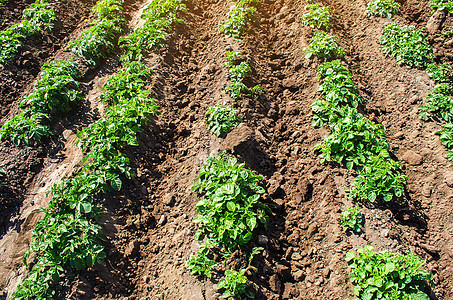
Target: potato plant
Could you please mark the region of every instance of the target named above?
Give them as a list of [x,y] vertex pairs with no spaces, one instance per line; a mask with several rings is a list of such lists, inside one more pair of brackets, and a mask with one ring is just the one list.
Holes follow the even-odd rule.
[[307,52],[305,58],[308,59],[314,55],[321,59],[330,59],[343,58],[345,53],[343,49],[338,45],[336,41],[337,37],[329,35],[324,32],[316,32],[314,36],[311,40],[311,44],[307,47],[302,50]]
[[401,27],[395,23],[390,23],[385,27],[383,28],[380,43],[384,52],[396,58],[397,62],[401,64],[405,64],[414,67],[424,69],[433,62],[434,56],[428,40],[422,33],[422,29],[418,29],[413,26],[403,26]]
[[120,16],[123,0],[100,0],[93,8],[93,13],[97,15],[98,19],[93,22],[91,27],[83,32],[79,38],[70,42],[67,46],[78,56],[85,59],[88,64],[95,66],[99,64],[101,60],[114,52],[118,35],[124,31],[122,26],[126,20]]
[[[260,199],[265,190],[258,184],[263,178],[244,168],[244,164],[237,164],[237,160],[223,153],[216,155],[211,155],[200,171],[199,176],[192,189],[205,196],[197,204],[197,215],[193,220],[200,225],[195,237],[203,241],[197,254],[191,256],[187,264],[193,274],[211,277],[213,267],[218,264],[214,258],[220,256],[225,260],[240,247],[249,243],[256,228],[261,224],[267,226],[267,213],[269,209]],[[226,270],[225,279],[219,283],[218,288],[225,289],[224,297],[228,299],[243,293],[250,284],[245,276],[245,271]],[[250,254],[249,265],[254,256],[260,249],[254,248]]]
[[16,145],[28,145],[33,141],[40,141],[42,137],[47,137],[51,135],[49,124],[54,118],[57,112],[69,112],[73,107],[78,105],[81,98],[81,94],[78,90],[79,84],[77,80],[82,74],[73,61],[55,61],[50,63],[46,63],[42,66],[39,79],[35,82],[34,89],[31,93],[22,100],[21,105],[28,108],[14,117],[0,128],[0,140],[9,140]]
[[360,211],[360,207],[356,205],[355,205],[341,212],[340,221],[342,228],[342,230],[346,232],[346,231],[351,230],[356,233],[360,233],[361,231],[361,227],[363,219],[362,213]]
[[140,60],[145,53],[162,46],[166,39],[169,32],[174,25],[182,22],[182,20],[178,18],[178,13],[186,11],[186,7],[182,0],[153,0],[143,12],[142,17],[145,21],[144,25],[138,28],[132,33],[127,36],[119,38],[120,47],[125,51],[121,59],[124,61]]
[[428,74],[435,82],[440,83],[444,83],[453,82],[453,69],[450,65],[449,63],[444,63],[439,65],[435,63],[434,63],[427,65],[426,71]]
[[224,33],[226,37],[232,37],[235,39],[239,39],[243,38],[244,33],[249,29],[250,23],[255,23],[259,22],[259,18],[256,12],[256,5],[259,4],[259,0],[239,0],[238,3],[232,6],[228,15],[228,19],[225,23],[220,26],[219,33]]
[[331,26],[330,20],[332,19],[332,12],[331,8],[327,7],[323,7],[319,4],[310,4],[305,7],[306,12],[302,17],[302,23],[311,27],[314,28],[329,30]]
[[262,94],[263,88],[259,85],[249,88],[242,82],[251,75],[252,70],[250,66],[247,62],[243,61],[239,63],[237,59],[240,55],[240,53],[232,51],[225,52],[225,57],[227,61],[225,65],[229,67],[229,70],[231,81],[227,86],[225,90],[235,101],[241,100],[244,95],[250,97],[257,97]]
[[439,118],[444,121],[449,122],[453,122],[453,87],[448,83],[442,83],[444,84],[437,85],[431,93],[427,96],[428,102],[423,105],[419,107],[420,113],[419,115],[422,120],[427,121],[431,119],[435,119]]
[[217,106],[210,107],[206,113],[207,120],[206,121],[211,132],[218,137],[225,137],[232,128],[240,124],[240,120],[237,116],[237,110],[231,107],[223,107],[219,105],[215,105]]
[[453,161],[453,125],[452,123],[448,123],[444,125],[442,129],[436,132],[436,134],[440,135],[440,139],[442,144],[448,149],[446,156],[449,160]]
[[433,278],[432,274],[420,268],[424,264],[415,253],[410,253],[406,255],[396,254],[384,251],[376,254],[371,246],[366,246],[357,250],[357,252],[349,251],[346,254],[346,260],[349,264],[351,281],[354,286],[354,293],[357,297],[356,300],[383,299],[383,300],[406,299],[429,300],[430,298],[425,292],[431,283],[433,286]]
[[389,18],[391,18],[399,12],[401,6],[393,0],[375,0],[373,1],[368,3],[367,5],[366,12],[369,16],[371,15]]
[[452,14],[453,12],[453,2],[452,2],[449,0],[431,0],[430,3],[429,3],[432,8],[432,13],[439,10],[443,10],[447,13]]

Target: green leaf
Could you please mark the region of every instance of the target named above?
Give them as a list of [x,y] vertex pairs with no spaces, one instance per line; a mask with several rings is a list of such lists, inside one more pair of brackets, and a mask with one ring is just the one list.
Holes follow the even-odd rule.
[[122,182],[120,178],[119,177],[115,177],[115,178],[111,180],[111,186],[114,190],[119,191],[120,191],[122,186]]

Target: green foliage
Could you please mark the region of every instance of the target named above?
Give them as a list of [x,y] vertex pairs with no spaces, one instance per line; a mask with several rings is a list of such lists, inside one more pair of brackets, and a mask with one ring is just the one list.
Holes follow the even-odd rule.
[[423,34],[422,29],[418,29],[413,26],[405,26],[401,27],[395,23],[390,23],[382,30],[382,36],[380,43],[384,52],[396,58],[397,62],[401,64],[406,64],[410,66],[424,69],[430,64],[431,64],[434,58],[433,52],[430,46],[429,42]]
[[55,61],[50,63],[46,63],[41,67],[40,77],[35,83],[34,90],[22,100],[21,105],[29,107],[24,111],[15,116],[0,129],[0,140],[9,140],[17,145],[29,145],[32,140],[39,141],[44,137],[48,137],[52,134],[47,123],[52,120],[53,112],[68,112],[81,98],[81,93],[77,91],[79,84],[75,79],[82,75],[74,62],[70,61]]
[[19,114],[14,116],[11,120],[4,124],[0,129],[0,140],[10,140],[14,144],[18,146],[21,145],[29,145],[33,141],[38,141],[45,137],[48,137],[52,135],[49,126],[43,124],[48,117],[48,115],[41,113],[34,113],[28,109],[23,111]]
[[433,63],[428,65],[426,71],[428,74],[435,82],[440,83],[453,82],[453,69],[450,65],[449,63],[444,63],[440,65],[435,64],[437,63]]
[[315,101],[311,106],[314,114],[312,123],[315,127],[320,126],[327,122],[331,127],[332,131],[330,135],[326,137],[322,143],[315,146],[314,150],[318,152],[323,163],[333,161],[345,165],[349,170],[356,169],[358,174],[351,190],[348,191],[348,195],[356,199],[374,202],[377,198],[381,198],[385,201],[390,201],[394,196],[401,197],[404,191],[404,184],[408,178],[400,170],[401,165],[390,158],[388,151],[390,147],[387,141],[383,126],[372,122],[368,120],[358,113],[356,107],[362,101],[352,80],[351,74],[347,68],[342,65],[340,60],[335,60],[321,65],[318,70],[318,76],[322,83],[319,88],[325,99]]
[[367,164],[358,170],[358,175],[355,179],[352,189],[348,191],[348,195],[353,198],[360,200],[366,200],[373,202],[380,197],[386,202],[390,201],[395,197],[401,197],[404,193],[404,186],[408,178],[401,170],[401,164],[390,157],[387,151],[383,151],[378,155],[372,155],[367,159]]
[[359,206],[355,205],[341,212],[340,222],[342,227],[342,230],[345,231],[351,230],[357,233],[361,233],[362,216]]
[[127,100],[128,99],[132,99],[144,93],[148,94],[148,92],[144,92],[143,89],[145,85],[145,80],[150,78],[152,71],[139,62],[125,62],[125,68],[121,70],[114,76],[108,80],[103,89],[104,93],[100,96],[103,103],[114,104],[118,104]]
[[369,15],[379,16],[384,17],[391,18],[398,13],[400,9],[400,5],[393,0],[375,0],[373,1],[368,3],[367,6],[366,13]]
[[50,4],[42,0],[38,0],[23,11],[25,20],[8,28],[0,33],[0,67],[2,67],[9,61],[15,58],[27,37],[38,34],[42,30],[46,30],[50,31],[53,27],[53,22],[55,19],[54,11],[50,9]]
[[212,276],[212,271],[213,267],[217,265],[216,261],[212,259],[214,251],[218,246],[218,243],[211,239],[207,239],[200,244],[200,249],[196,255],[191,255],[188,261],[187,260],[187,265],[193,275],[203,275],[209,278],[213,277]]
[[102,19],[93,22],[91,27],[83,32],[80,38],[72,41],[67,45],[76,55],[85,59],[88,64],[95,66],[104,58],[113,53],[115,49],[115,40],[118,35],[124,31],[114,20]]
[[32,24],[41,30],[45,30],[50,32],[54,26],[54,22],[56,18],[54,12],[51,8],[49,3],[48,3],[43,0],[38,0],[25,9],[23,13],[24,17],[29,20],[31,24]]
[[71,61],[54,61],[56,62],[46,63],[41,68],[40,78],[35,82],[34,89],[21,103],[22,106],[29,106],[34,111],[45,113],[49,113],[56,111],[66,112],[70,110],[72,104],[81,99],[81,94],[77,90],[79,84],[75,79],[82,75],[76,64]]
[[226,270],[224,278],[217,284],[217,289],[220,290],[225,289],[221,297],[225,299],[243,299],[244,296],[251,299],[255,299],[255,291],[251,288],[252,284],[245,275],[251,271],[256,271],[256,268],[252,266],[252,261],[255,255],[261,252],[265,248],[258,247],[254,247],[249,257],[248,266],[238,271],[230,269]]
[[357,253],[350,251],[346,253],[346,260],[349,264],[350,270],[351,282],[355,285],[354,292],[358,300],[382,299],[387,300],[401,299],[408,300],[430,300],[429,296],[423,291],[427,289],[428,283],[432,283],[432,274],[420,268],[425,262],[420,260],[418,256],[412,253],[407,255],[395,254],[384,251],[376,254],[371,246],[366,246],[357,250]]
[[310,26],[313,28],[317,28],[319,29],[323,28],[329,30],[331,26],[330,21],[332,17],[332,10],[328,7],[323,7],[319,4],[310,4],[304,7],[308,12],[302,16],[302,20],[303,24]]
[[444,146],[448,148],[447,154],[446,155],[449,160],[453,161],[453,125],[452,123],[448,123],[444,125],[442,129],[436,132],[437,135],[439,133],[441,142]]
[[209,108],[206,114],[208,127],[211,132],[218,137],[225,137],[232,127],[239,126],[240,120],[237,116],[237,110],[231,107],[224,107],[217,105]]
[[453,88],[447,83],[436,86],[432,92],[427,96],[428,102],[420,107],[420,113],[419,115],[422,120],[427,121],[433,118],[433,114],[438,117],[447,122],[453,122],[453,100],[451,96],[453,96]]
[[[199,176],[192,189],[202,194],[204,198],[197,203],[197,215],[194,219],[194,223],[199,223],[200,227],[196,234],[197,240],[206,237],[197,254],[191,256],[187,263],[188,267],[194,275],[204,275],[211,279],[213,267],[217,265],[215,258],[222,254],[224,260],[241,246],[247,244],[251,239],[254,231],[260,223],[267,226],[267,219],[266,212],[269,208],[260,201],[261,195],[266,191],[258,184],[262,177],[244,169],[244,164],[238,165],[236,159],[222,153],[217,155],[211,155],[200,171]],[[251,285],[244,273],[250,270],[256,270],[251,264],[254,256],[264,249],[255,247],[250,253],[248,267],[238,272],[233,270],[226,270],[224,279],[216,287],[224,290],[222,297],[229,299],[233,299],[243,294],[252,295],[245,290]]]
[[255,23],[259,22],[259,18],[256,12],[256,7],[252,6],[259,3],[259,0],[239,0],[237,4],[232,6],[228,15],[228,19],[225,23],[220,26],[219,33],[224,33],[226,37],[232,37],[236,39],[242,39],[243,35],[248,29],[250,23]]
[[353,108],[343,106],[336,111],[336,115],[332,119],[332,131],[330,135],[326,137],[322,143],[317,145],[314,150],[319,152],[321,158],[321,162],[332,161],[346,165],[347,169],[360,168],[367,164],[370,156],[378,154],[382,152],[387,152],[389,148],[383,126],[379,124],[375,124],[362,116]]
[[239,246],[249,242],[253,232],[260,222],[266,226],[267,222],[266,212],[267,206],[259,201],[261,196],[266,191],[258,184],[262,177],[254,174],[250,171],[243,169],[244,164],[236,165],[236,159],[231,158],[224,154],[220,154],[216,156],[210,156],[205,164],[200,171],[198,180],[194,184],[193,190],[203,194],[205,197],[197,203],[197,209],[198,215],[194,218],[194,222],[199,223],[200,227],[196,236],[199,238],[206,236],[224,247],[229,254]]
[[177,16],[179,12],[184,12],[187,10],[185,4],[182,3],[182,0],[153,0],[143,12],[142,17],[145,21],[144,25],[138,28],[132,33],[125,37],[121,37],[119,41],[121,47],[125,52],[121,59],[124,61],[140,60],[142,58],[143,54],[163,45],[169,32],[174,25],[183,22]]
[[[34,264],[30,275],[18,289],[13,299],[45,299],[52,298],[54,294],[54,286],[64,269],[70,267],[81,270],[102,262],[105,256],[101,243],[100,226],[94,224],[94,220],[100,212],[93,201],[98,193],[122,189],[122,176],[131,179],[134,175],[129,164],[129,160],[121,151],[124,146],[138,146],[137,135],[152,117],[158,114],[157,106],[154,99],[148,99],[149,92],[142,89],[145,84],[143,79],[148,77],[150,71],[137,62],[127,64],[125,69],[110,79],[104,90],[103,100],[116,105],[108,108],[104,117],[77,134],[83,145],[82,149],[87,153],[83,162],[88,162],[81,171],[72,178],[52,187],[50,191],[52,198],[48,207],[44,210],[45,216],[37,225],[34,231],[32,245],[25,259],[33,252],[38,255],[38,261]],[[68,70],[60,65],[61,69]]]
[[241,100],[243,95],[251,97],[257,97],[261,94],[263,90],[261,86],[257,85],[252,88],[248,88],[242,81],[249,77],[252,70],[249,64],[245,61],[237,63],[236,59],[240,56],[240,53],[232,51],[226,51],[225,54],[227,61],[225,65],[229,67],[231,81],[228,85],[225,90],[235,101]]
[[116,43],[117,36],[123,32],[122,24],[126,21],[119,14],[122,9],[123,0],[99,0],[93,9],[93,13],[98,14],[98,19],[93,22],[91,27],[83,32],[80,38],[72,41],[68,44],[68,48],[72,48],[72,50],[76,55],[85,59],[88,64],[96,66],[101,60],[114,52]]
[[[319,88],[324,96],[324,99],[315,101],[311,106],[314,114],[312,124],[316,127],[322,126],[326,121],[331,123],[335,121],[334,113],[339,107],[339,105],[349,105],[356,108],[362,101],[352,80],[352,76],[348,69],[342,65],[340,60],[334,60],[334,61],[323,63],[318,70],[318,78],[323,81]],[[332,121],[328,121],[332,118]]]
[[217,284],[217,289],[225,289],[222,295],[222,298],[227,299],[238,299],[241,295],[245,295],[250,298],[253,298],[253,295],[248,295],[247,288],[250,284],[247,277],[245,275],[246,269],[241,269],[240,271],[230,270],[225,270],[225,278]]
[[445,31],[443,32],[442,33],[443,36],[449,36],[453,35],[453,26],[448,26],[450,27],[445,27]]
[[431,6],[433,10],[432,13],[433,13],[438,10],[443,10],[448,13],[450,14],[453,13],[453,2],[450,0],[431,0],[430,2],[430,6]]
[[329,35],[324,32],[316,32],[314,37],[311,40],[311,44],[307,47],[302,50],[307,52],[305,58],[308,59],[315,55],[319,58],[332,59],[339,58],[343,58],[345,54],[343,49],[337,44],[335,40],[338,37]]

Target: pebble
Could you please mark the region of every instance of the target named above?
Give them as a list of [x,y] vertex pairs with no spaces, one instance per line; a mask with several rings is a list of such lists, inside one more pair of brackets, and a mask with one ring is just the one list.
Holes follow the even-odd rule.
[[266,245],[269,241],[268,237],[264,235],[259,235],[258,238],[258,244],[261,245]]
[[415,166],[421,164],[423,160],[422,156],[416,153],[412,150],[408,150],[403,154],[401,158],[405,161],[411,165]]
[[161,216],[158,222],[159,225],[162,226],[166,223],[167,219],[165,215],[161,215]]

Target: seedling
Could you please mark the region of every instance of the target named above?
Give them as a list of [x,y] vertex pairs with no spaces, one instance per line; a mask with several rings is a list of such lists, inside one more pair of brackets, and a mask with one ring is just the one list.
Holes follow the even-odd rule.
[[432,13],[433,13],[438,10],[443,10],[446,12],[450,14],[453,13],[453,2],[450,1],[452,0],[432,0],[430,1],[430,5],[432,8]]
[[207,119],[206,121],[211,132],[218,137],[225,137],[232,127],[239,126],[240,120],[237,116],[237,110],[231,107],[224,107],[217,105],[209,108],[206,114]]
[[142,56],[148,52],[163,46],[167,36],[171,29],[175,24],[182,23],[182,20],[178,18],[178,14],[187,10],[185,5],[182,0],[153,0],[144,11],[141,17],[145,20],[144,24],[129,35],[119,39],[119,43],[121,47],[125,52],[120,59],[123,61],[128,61],[141,60]]
[[237,64],[236,60],[240,55],[240,53],[232,51],[225,52],[225,57],[227,62],[224,64],[230,68],[229,72],[230,72],[231,81],[228,85],[225,90],[235,101],[241,100],[243,95],[246,95],[250,97],[257,97],[262,94],[263,89],[259,84],[250,89],[242,82],[251,74],[252,70],[249,64],[244,61]]
[[42,66],[39,79],[35,82],[34,90],[26,97],[22,100],[21,105],[28,107],[25,111],[15,116],[0,129],[0,140],[9,140],[17,145],[28,145],[33,141],[40,141],[42,137],[47,137],[52,134],[48,125],[49,121],[53,119],[56,112],[67,112],[75,105],[77,105],[82,96],[78,90],[79,83],[75,80],[82,74],[73,61],[55,61],[51,63],[46,63]]
[[356,205],[349,208],[341,212],[340,222],[342,227],[342,230],[346,232],[346,231],[351,230],[355,232],[356,233],[361,233],[362,215],[360,211],[360,207]]
[[239,0],[237,4],[232,6],[228,15],[228,19],[225,23],[220,26],[219,33],[224,33],[226,37],[232,37],[236,39],[241,39],[246,31],[248,30],[250,23],[256,23],[260,20],[256,12],[256,7],[252,6],[259,3],[259,0]]
[[436,86],[432,92],[427,96],[428,102],[420,107],[420,113],[419,115],[422,120],[427,121],[435,117],[439,117],[443,120],[447,122],[453,122],[453,100],[451,96],[453,96],[453,88],[447,83]]
[[346,254],[346,260],[349,264],[351,281],[354,286],[354,294],[358,297],[357,300],[378,299],[388,300],[403,299],[413,299],[428,300],[431,298],[424,292],[429,286],[429,284],[433,285],[433,278],[432,274],[420,268],[425,262],[420,260],[418,256],[413,253],[405,255],[390,253],[385,251],[378,253],[373,252],[373,247],[366,246],[357,250],[357,253],[349,250]]
[[331,26],[330,21],[332,17],[332,10],[328,7],[323,7],[319,4],[310,4],[304,7],[308,12],[302,16],[302,20],[303,24],[307,25],[313,28],[317,28],[319,29],[323,28],[329,30]]
[[319,58],[328,59],[343,58],[345,54],[343,49],[337,44],[335,40],[338,37],[329,35],[324,32],[316,32],[314,37],[311,40],[311,44],[307,47],[302,50],[303,52],[307,51],[305,58],[308,59],[314,55]]
[[428,65],[426,71],[428,74],[435,82],[440,83],[444,83],[453,82],[453,69],[450,65],[449,63],[444,63],[440,65],[435,64],[437,63],[433,63]]
[[434,57],[433,52],[428,41],[422,32],[422,29],[418,29],[413,26],[405,26],[401,27],[395,23],[390,23],[382,30],[382,36],[380,43],[384,52],[396,58],[397,62],[401,64],[406,64],[413,67],[424,69],[433,62]]
[[366,13],[369,15],[379,16],[382,17],[391,18],[398,13],[400,9],[400,5],[393,0],[375,0],[373,1],[368,3],[367,6]]

